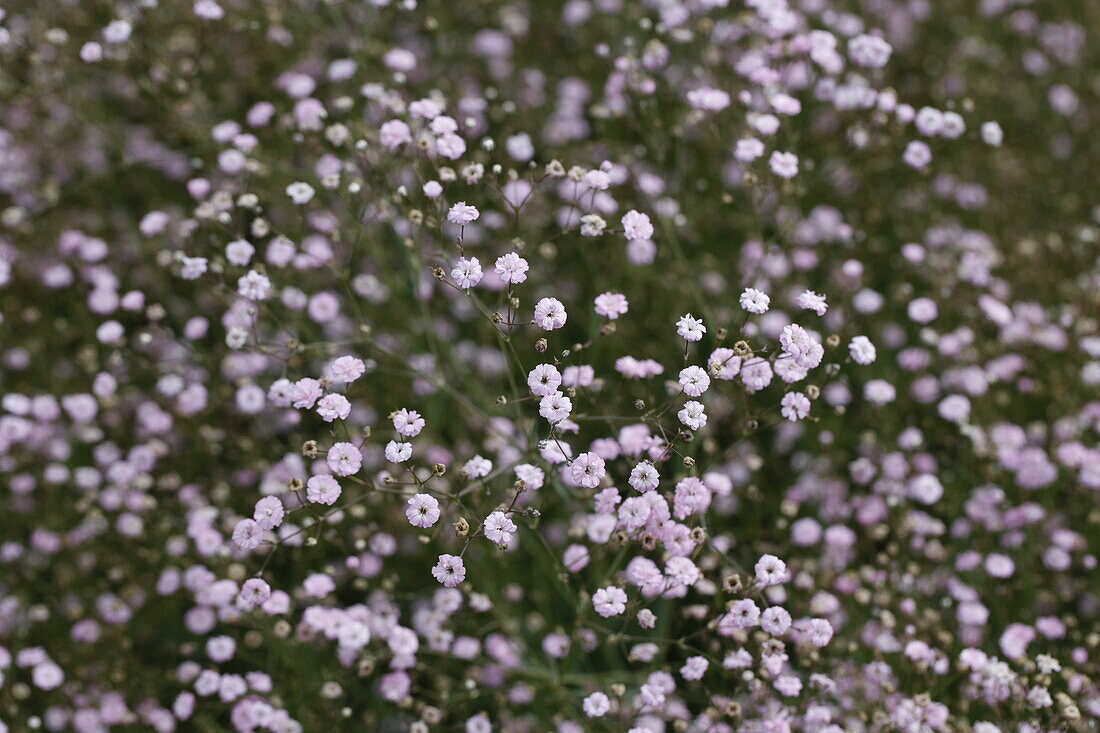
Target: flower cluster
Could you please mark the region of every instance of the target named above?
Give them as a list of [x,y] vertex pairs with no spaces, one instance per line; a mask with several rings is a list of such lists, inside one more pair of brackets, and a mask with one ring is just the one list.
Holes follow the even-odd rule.
[[925,3],[750,0],[500,2],[204,0],[23,5],[0,13],[0,684],[0,731],[346,730],[660,733],[1092,730],[1100,723],[1100,531],[1100,208],[1088,186],[1100,161],[1091,131],[1100,123],[1094,10],[993,0],[934,10]]

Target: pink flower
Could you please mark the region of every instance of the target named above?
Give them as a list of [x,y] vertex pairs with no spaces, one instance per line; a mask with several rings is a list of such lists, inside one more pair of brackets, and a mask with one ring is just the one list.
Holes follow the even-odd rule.
[[552,424],[558,423],[567,418],[570,414],[572,410],[572,402],[559,390],[545,396],[540,400],[539,413],[545,419]]
[[595,312],[613,321],[628,311],[629,305],[625,296],[619,293],[605,292],[595,298]]
[[805,369],[813,369],[821,363],[824,355],[824,347],[804,329],[796,324],[790,324],[784,327],[779,339],[780,343],[784,350],[786,356],[793,358],[796,364]]
[[699,397],[709,389],[710,383],[710,379],[706,372],[701,368],[697,366],[689,366],[680,371],[679,378],[679,382],[685,394],[694,397]]
[[462,583],[466,576],[466,570],[462,558],[460,557],[448,554],[441,554],[438,559],[437,563],[432,570],[433,577],[440,583],[446,587],[452,588]]
[[284,507],[282,502],[278,497],[272,496],[261,498],[255,505],[253,518],[262,530],[273,530],[282,524],[284,517]]
[[812,311],[819,316],[824,316],[828,307],[824,296],[815,292],[810,290],[806,290],[797,297],[796,302],[799,308]]
[[760,619],[761,628],[768,633],[774,636],[781,636],[791,627],[791,616],[785,609],[779,606],[771,606],[762,612]]
[[607,586],[596,591],[592,598],[593,607],[600,616],[606,618],[622,614],[625,610],[626,606],[627,596],[624,590],[616,586]]
[[659,483],[659,474],[655,467],[647,461],[642,461],[636,465],[632,470],[628,481],[633,488],[640,493],[644,493],[655,489]]
[[317,413],[327,422],[332,422],[337,419],[345,419],[349,416],[351,408],[351,403],[343,395],[331,393],[321,398],[317,405]]
[[677,334],[682,338],[689,342],[695,342],[700,341],[707,330],[701,320],[695,318],[689,313],[680,318],[677,323]]
[[595,692],[585,698],[582,705],[585,715],[591,718],[604,717],[609,711],[611,706],[610,701],[606,694],[602,692]]
[[392,414],[392,420],[395,430],[400,434],[406,437],[415,437],[421,432],[425,425],[425,421],[417,411],[411,411],[403,408]]
[[687,401],[677,415],[680,422],[692,430],[699,430],[707,424],[707,416],[704,410],[703,404],[697,401]]
[[760,585],[765,586],[777,585],[783,583],[787,580],[788,572],[785,563],[779,558],[773,555],[765,554],[757,561],[754,569],[756,580]]
[[502,282],[510,284],[519,284],[527,281],[527,274],[529,267],[527,260],[512,252],[498,258],[495,263],[495,271]]
[[589,488],[596,488],[606,473],[604,459],[595,453],[588,452],[578,455],[574,460],[571,467],[573,480],[582,487]]
[[477,220],[480,215],[479,211],[473,206],[460,201],[453,205],[450,209],[447,215],[447,220],[451,223],[461,225],[469,224]]
[[534,311],[534,320],[536,325],[544,330],[553,330],[563,327],[567,319],[567,314],[563,304],[558,300],[554,298],[542,298],[536,305]]
[[362,465],[362,454],[353,444],[345,442],[338,442],[329,449],[327,456],[327,462],[331,471],[338,476],[348,476],[357,473]]
[[440,516],[440,508],[438,500],[429,494],[417,493],[408,500],[405,513],[409,523],[413,526],[421,528],[430,528],[437,522]]
[[554,393],[562,383],[562,378],[557,368],[550,364],[541,364],[532,369],[528,377],[528,386],[533,395],[541,397]]
[[384,454],[387,460],[394,463],[403,463],[412,456],[413,448],[411,443],[395,441],[389,441],[384,450]]
[[758,314],[763,314],[769,309],[770,303],[770,299],[768,295],[759,290],[752,288],[746,288],[739,298],[739,302],[742,308],[751,313]]
[[254,549],[259,546],[262,540],[263,531],[258,523],[252,519],[242,519],[237,524],[233,532],[233,541],[242,549],[249,550]]
[[622,217],[621,221],[626,238],[631,241],[638,240],[651,240],[654,234],[654,228],[648,215],[634,210],[630,210]]
[[781,415],[789,421],[794,422],[804,419],[809,414],[811,407],[810,400],[801,392],[787,392],[781,400]]
[[332,505],[338,499],[342,492],[341,488],[338,483],[331,475],[325,474],[319,474],[311,477],[307,482],[307,500],[313,503],[328,505]]
[[517,527],[505,513],[500,511],[495,511],[486,518],[483,525],[483,530],[487,539],[499,545],[506,545],[512,538],[517,529]]
[[774,151],[769,159],[769,165],[773,173],[781,178],[790,179],[798,175],[799,165],[798,157],[794,154],[788,152]]
[[380,141],[383,146],[390,150],[394,150],[404,144],[412,142],[412,137],[410,128],[406,123],[400,120],[389,120],[380,127],[379,132]]
[[474,287],[480,283],[483,278],[483,272],[479,260],[475,257],[467,258],[463,257],[457,261],[451,271],[451,277],[454,279],[457,286],[462,289],[468,289]]
[[363,361],[353,356],[341,356],[332,363],[329,369],[329,375],[333,380],[346,383],[351,383],[355,381],[365,373],[366,368]]

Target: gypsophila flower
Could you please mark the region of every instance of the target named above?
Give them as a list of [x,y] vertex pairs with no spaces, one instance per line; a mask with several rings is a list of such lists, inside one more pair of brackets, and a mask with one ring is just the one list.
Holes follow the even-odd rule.
[[539,397],[543,397],[557,392],[562,383],[562,377],[557,368],[550,364],[539,364],[529,373],[527,383],[532,394]]
[[463,257],[457,261],[451,271],[451,276],[459,288],[464,289],[468,289],[476,286],[483,279],[483,271],[477,258],[473,257],[467,258]]
[[442,156],[450,160],[456,160],[462,156],[466,151],[467,146],[464,140],[459,136],[453,133],[446,133],[439,136],[436,141],[436,151]]
[[444,586],[448,588],[453,588],[462,583],[466,576],[466,570],[462,558],[448,554],[443,554],[439,556],[437,564],[432,568],[432,574],[435,579]]
[[366,372],[366,367],[363,361],[353,356],[341,356],[333,361],[327,373],[333,380],[349,384],[360,378]]
[[282,524],[285,512],[282,501],[276,497],[272,496],[261,498],[256,504],[254,510],[253,518],[262,530],[273,530]]
[[183,279],[188,280],[195,280],[201,277],[207,270],[208,262],[206,258],[198,257],[182,257],[180,274]]
[[922,141],[911,141],[907,146],[903,154],[903,159],[906,164],[916,169],[921,170],[927,167],[930,163],[932,159],[931,151],[927,144]]
[[257,522],[252,519],[242,519],[236,525],[233,532],[233,540],[236,545],[242,549],[247,550],[254,549],[260,545],[263,531]]
[[449,210],[447,216],[447,221],[453,224],[462,225],[470,224],[479,218],[480,214],[477,208],[460,201],[454,204]]
[[803,392],[787,392],[781,400],[781,415],[786,419],[792,422],[804,419],[809,414],[811,407],[810,401]]
[[549,422],[553,424],[560,422],[568,417],[572,411],[572,401],[559,391],[555,391],[541,398],[539,405],[539,414]]
[[728,93],[718,89],[706,87],[690,90],[687,94],[687,99],[690,105],[695,108],[704,110],[717,112],[722,110],[729,106],[731,100]]
[[784,327],[779,339],[785,355],[793,359],[796,364],[805,369],[814,369],[820,364],[824,354],[823,346],[798,324],[790,324]]
[[605,716],[610,710],[611,707],[609,698],[602,692],[595,692],[585,698],[582,706],[586,716],[592,718],[597,718]]
[[596,190],[605,190],[609,188],[611,184],[611,178],[605,171],[597,169],[588,171],[584,176],[584,183],[589,187]]
[[418,493],[409,498],[405,512],[407,519],[412,526],[422,528],[430,528],[437,522],[440,516],[440,509],[439,502],[430,494]]
[[586,214],[580,218],[580,232],[582,236],[589,237],[597,237],[603,234],[607,224],[603,218],[597,214]]
[[331,393],[321,398],[317,404],[317,413],[327,422],[332,422],[337,419],[345,419],[349,416],[351,408],[351,404],[347,398],[339,394]]
[[487,539],[499,545],[505,545],[509,543],[517,530],[515,523],[504,513],[499,510],[490,514],[485,520],[483,524],[483,530]]
[[395,430],[401,435],[408,437],[414,437],[420,434],[425,426],[425,421],[417,411],[413,411],[403,408],[393,413],[392,418],[392,422]]
[[1001,127],[996,121],[990,121],[982,124],[980,131],[983,142],[992,147],[1000,147],[1003,141],[1003,132]]
[[786,633],[789,629],[791,625],[791,616],[787,610],[778,606],[773,606],[766,609],[761,613],[760,620],[760,626],[766,632],[774,636],[780,636]]
[[493,463],[489,460],[479,455],[475,455],[463,465],[462,470],[471,478],[482,478],[488,475],[492,471]]
[[825,315],[827,308],[826,300],[824,296],[807,289],[798,296],[796,302],[799,308],[812,311],[819,316]]
[[699,430],[707,424],[707,416],[704,410],[704,406],[699,401],[687,401],[677,415],[681,423],[693,430]]
[[536,490],[543,487],[545,479],[545,473],[539,468],[531,464],[518,464],[514,470],[517,479],[524,482],[525,488]]
[[578,455],[571,464],[571,472],[573,480],[579,485],[586,488],[596,488],[606,473],[604,459],[595,453],[587,452]]
[[746,288],[741,295],[739,301],[741,307],[751,313],[758,314],[762,314],[768,311],[770,304],[770,300],[769,296],[762,292],[753,288]]
[[285,193],[295,204],[302,205],[309,203],[313,198],[315,194],[314,188],[305,182],[296,182],[287,186]]
[[327,463],[331,471],[338,476],[347,476],[355,474],[360,470],[362,463],[362,456],[358,448],[348,442],[337,442],[329,449],[327,455]]
[[632,487],[641,494],[650,491],[658,487],[659,482],[659,474],[655,467],[647,461],[642,461],[636,465],[632,470],[629,478],[629,482]]
[[684,665],[680,668],[680,674],[685,680],[694,681],[702,679],[708,668],[709,664],[705,657],[699,656],[694,656],[688,658]]
[[749,163],[763,156],[765,150],[765,146],[763,142],[756,138],[745,138],[740,140],[735,144],[734,155],[737,159],[743,163]]
[[773,555],[767,554],[760,557],[757,562],[754,569],[756,580],[761,586],[770,586],[784,583],[787,579],[788,572],[785,563],[780,559]]
[[593,595],[592,599],[593,607],[599,616],[606,618],[622,614],[626,608],[627,594],[620,588],[613,585],[598,589]]
[[873,363],[877,359],[877,354],[874,344],[865,336],[857,336],[852,338],[849,344],[849,352],[851,357],[857,364],[866,365]]
[[527,280],[527,273],[529,269],[529,265],[527,261],[514,252],[510,252],[498,258],[495,263],[495,271],[502,282],[509,284],[521,284]]
[[389,441],[385,448],[385,456],[388,461],[395,463],[403,463],[411,457],[412,453],[412,443],[393,441]]
[[384,147],[391,150],[395,150],[402,145],[413,142],[410,128],[406,123],[400,120],[389,120],[381,125],[379,129],[379,135],[380,141]]
[[723,617],[723,622],[727,624],[733,629],[737,630],[751,628],[757,625],[760,617],[760,610],[754,601],[750,599],[741,599],[731,604],[725,617]]
[[854,63],[865,67],[877,69],[885,66],[889,60],[893,50],[888,42],[879,37],[861,33],[850,40],[848,46],[849,54]]
[[790,179],[796,176],[799,170],[799,161],[797,156],[791,152],[774,151],[769,158],[769,165],[773,173],[781,178]]
[[619,293],[605,292],[595,298],[595,312],[599,315],[606,317],[610,320],[614,320],[625,314],[628,311],[629,305],[625,296]]
[[621,223],[623,227],[625,237],[629,240],[647,240],[652,239],[655,231],[648,215],[634,210],[629,210],[622,218]]
[[267,276],[255,271],[250,271],[238,279],[237,288],[238,294],[247,299],[257,301],[264,301],[271,297],[273,290],[271,282]]
[[341,488],[335,478],[327,474],[319,474],[309,478],[306,484],[306,495],[308,502],[332,506],[341,495]]
[[251,578],[245,581],[237,598],[237,605],[244,610],[252,609],[265,603],[271,598],[271,589],[269,584],[261,578]]
[[542,298],[536,305],[534,311],[534,320],[536,325],[543,330],[552,330],[560,328],[564,325],[567,319],[567,314],[563,304],[558,300],[554,298]]
[[226,245],[226,259],[232,264],[238,266],[247,266],[255,253],[255,246],[244,240],[235,240]]
[[692,397],[698,397],[707,391],[710,385],[710,379],[705,370],[697,366],[690,366],[681,370],[679,374],[679,382],[685,394]]
[[677,322],[677,334],[682,338],[690,342],[696,342],[702,339],[707,330],[703,323],[688,313],[681,317]]

